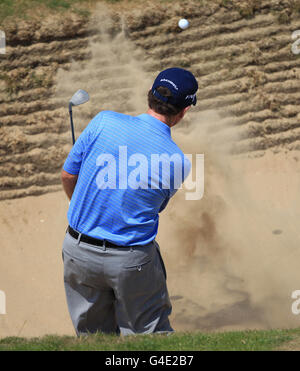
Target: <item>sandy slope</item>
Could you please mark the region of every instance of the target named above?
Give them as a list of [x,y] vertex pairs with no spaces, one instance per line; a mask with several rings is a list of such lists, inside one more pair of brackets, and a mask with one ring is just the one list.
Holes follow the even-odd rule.
[[[213,169],[207,161],[207,189],[203,199],[195,202],[185,201],[183,189],[175,196],[166,212],[162,214],[158,238],[168,271],[168,283],[173,305],[172,323],[177,330],[215,330],[284,327],[299,327],[299,318],[291,313],[291,292],[299,288],[298,262],[300,257],[299,248],[300,237],[297,222],[300,216],[299,205],[300,170],[299,153],[288,154],[269,155],[256,159],[237,159],[229,162],[223,157],[222,164],[224,171],[220,174],[216,160]],[[61,246],[66,225],[67,201],[62,191],[44,195],[0,202],[0,233],[1,237],[0,289],[5,291],[7,300],[7,315],[0,315],[0,336],[22,335],[27,336],[43,335],[48,333],[74,334],[65,302],[62,273]],[[177,139],[183,143],[183,138],[177,135]]]
[[[186,202],[184,191],[178,192],[162,217],[158,236],[168,272],[168,282],[174,308],[172,319],[175,328],[187,330],[217,330],[237,328],[299,327],[299,317],[291,313],[291,292],[299,288],[299,231],[298,227],[300,198],[299,114],[299,58],[291,53],[291,32],[299,27],[298,19],[291,15],[289,23],[278,23],[278,16],[290,9],[285,1],[247,2],[248,6],[255,3],[253,18],[244,17],[245,9],[227,7],[211,2],[202,9],[197,1],[183,1],[168,9],[168,4],[148,3],[145,9],[134,9],[124,13],[124,24],[120,19],[120,10],[111,18],[103,8],[96,10],[91,25],[77,15],[65,19],[53,18],[29,24],[23,21],[7,30],[8,39],[7,58],[0,60],[1,71],[6,73],[6,80],[0,80],[0,251],[0,289],[6,292],[7,314],[0,314],[0,337],[12,335],[31,336],[49,333],[74,334],[65,303],[62,275],[61,246],[66,226],[67,202],[59,183],[60,168],[70,148],[70,134],[67,107],[68,100],[79,87],[89,90],[91,102],[73,111],[77,136],[95,113],[105,108],[133,114],[143,113],[147,105],[144,98],[154,76],[159,69],[175,65],[189,68],[197,75],[200,84],[199,103],[189,114],[184,123],[173,131],[173,138],[187,154],[205,153],[205,195],[201,201]],[[191,19],[191,27],[183,34],[176,27],[178,17],[183,15]]]
[[[213,126],[214,130],[224,131],[230,127],[236,134],[235,144],[231,149],[233,153],[261,154],[268,149],[277,151],[281,148],[289,150],[299,149],[299,94],[300,58],[291,52],[292,32],[299,28],[299,13],[291,7],[293,2],[281,0],[255,1],[200,1],[167,2],[149,1],[141,6],[128,2],[129,9],[114,7],[110,10],[100,7],[95,10],[90,21],[77,14],[22,21],[4,26],[7,36],[7,54],[0,57],[0,200],[44,193],[59,190],[59,178],[57,174],[69,149],[70,135],[67,107],[69,99],[78,88],[88,89],[92,102],[74,113],[78,133],[92,116],[102,109],[111,109],[127,113],[139,112],[143,106],[140,96],[145,95],[153,78],[160,69],[173,66],[189,68],[199,79],[198,105],[196,111],[203,114],[209,109],[218,112],[220,117]],[[182,33],[177,26],[178,19],[183,16],[190,20],[191,27]],[[280,17],[284,14],[288,17],[285,23]]]
[[35,336],[50,333],[72,333],[72,327],[68,317],[64,294],[62,271],[61,246],[67,223],[66,219],[67,201],[63,193],[59,192],[37,197],[29,197],[21,199],[1,202],[0,212],[1,216],[0,233],[2,237],[0,245],[1,252],[0,269],[0,276],[1,288],[6,294],[7,305],[6,309],[7,315],[0,315],[0,336],[22,335]]

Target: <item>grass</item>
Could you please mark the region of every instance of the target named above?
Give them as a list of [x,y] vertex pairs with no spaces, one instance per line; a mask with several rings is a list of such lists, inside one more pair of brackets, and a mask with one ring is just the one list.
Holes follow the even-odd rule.
[[268,351],[281,349],[288,350],[294,348],[300,349],[300,329],[291,329],[289,330],[249,331],[236,331],[217,333],[203,333],[199,332],[187,333],[176,333],[169,336],[165,335],[144,335],[121,337],[113,335],[96,334],[85,337],[80,337],[48,335],[40,338],[31,338],[9,337],[0,339],[0,351],[91,351],[95,350],[106,351]]
[[[42,12],[42,14],[49,15],[49,12],[54,12],[69,11],[76,12],[80,14],[88,16],[89,14],[89,7],[94,4],[98,0],[0,0],[0,23],[7,19],[12,20],[22,18],[29,18],[35,14],[36,10],[38,10],[39,14]],[[112,0],[106,0],[109,2]]]

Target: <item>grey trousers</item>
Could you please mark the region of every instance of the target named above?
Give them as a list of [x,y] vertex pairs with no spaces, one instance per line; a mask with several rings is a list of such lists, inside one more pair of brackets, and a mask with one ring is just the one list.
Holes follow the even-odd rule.
[[64,279],[66,297],[69,311],[77,336],[96,332],[113,333],[125,335],[136,334],[144,334],[162,332],[173,332],[168,318],[172,309],[167,289],[165,270],[156,240],[143,246],[112,248],[98,247],[76,240],[67,231],[63,245]]

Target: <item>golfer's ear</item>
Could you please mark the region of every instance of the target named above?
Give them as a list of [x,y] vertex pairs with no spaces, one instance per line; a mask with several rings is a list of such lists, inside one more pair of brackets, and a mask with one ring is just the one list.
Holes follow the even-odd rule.
[[185,107],[181,112],[180,116],[183,118],[185,114],[191,107],[192,106],[187,106],[189,107]]

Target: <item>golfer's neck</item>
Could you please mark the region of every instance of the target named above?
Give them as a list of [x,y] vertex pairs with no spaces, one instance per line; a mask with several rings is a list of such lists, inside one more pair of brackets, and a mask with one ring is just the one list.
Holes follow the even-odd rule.
[[148,114],[155,118],[164,123],[171,128],[173,126],[174,126],[173,120],[170,120],[170,118],[163,115],[159,114],[151,109],[150,107],[147,112],[147,114]]

